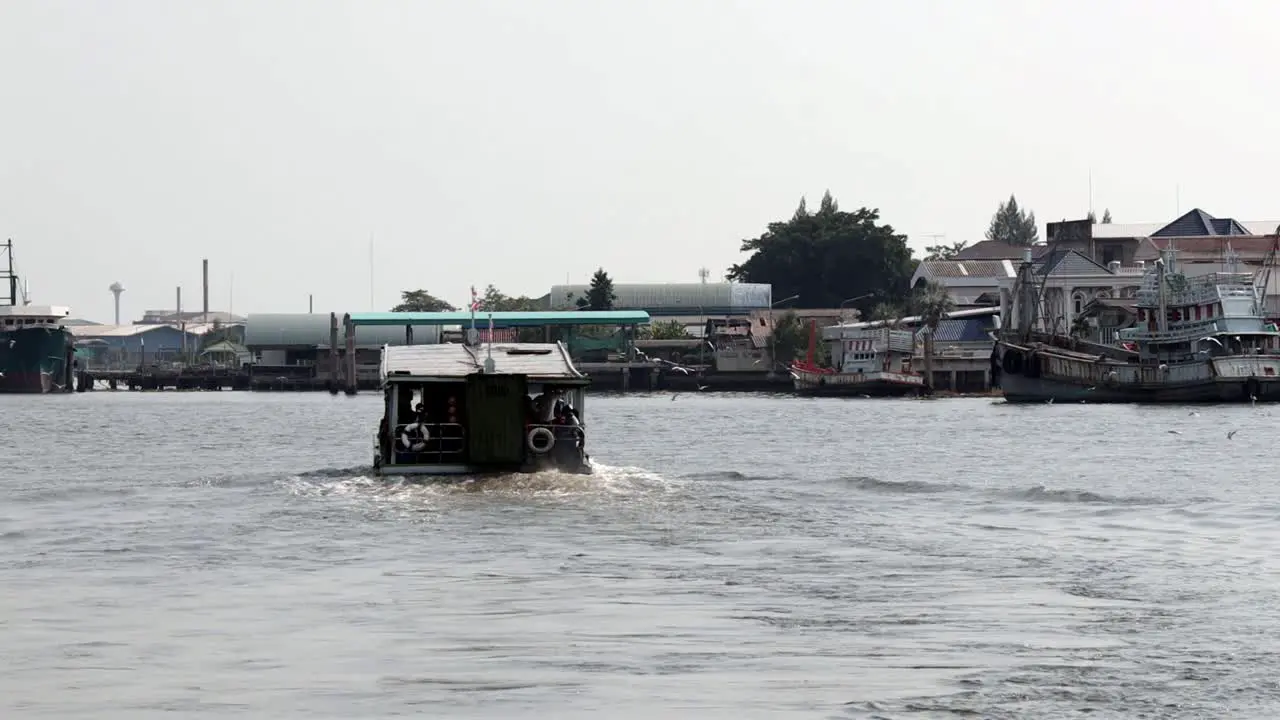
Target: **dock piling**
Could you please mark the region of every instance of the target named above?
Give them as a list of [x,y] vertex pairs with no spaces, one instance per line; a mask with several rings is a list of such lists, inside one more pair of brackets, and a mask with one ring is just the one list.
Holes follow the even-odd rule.
[[331,312],[330,325],[329,364],[329,370],[328,387],[330,394],[335,395],[339,392],[339,377],[340,373],[339,364],[339,347],[338,318],[336,313]]
[[345,393],[349,396],[357,395],[356,359],[355,326],[349,313],[344,315],[346,354],[346,388]]

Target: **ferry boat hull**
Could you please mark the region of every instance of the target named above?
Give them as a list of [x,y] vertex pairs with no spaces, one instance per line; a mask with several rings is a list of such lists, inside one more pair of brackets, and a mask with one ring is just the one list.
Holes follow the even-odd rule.
[[380,454],[375,454],[374,471],[376,475],[384,477],[433,477],[458,479],[463,478],[499,475],[528,474],[547,472],[576,475],[592,475],[594,471],[589,458],[584,457],[580,463],[561,464],[553,463],[532,463],[504,468],[487,465],[455,464],[408,464],[382,465]]
[[923,394],[927,392],[923,377],[918,375],[883,371],[875,371],[859,373],[839,372],[820,372],[794,367],[792,369],[794,387],[797,394],[811,396],[850,396],[897,397]]
[[4,331],[0,331],[0,394],[28,393],[39,394],[66,390],[70,385],[70,363],[73,356],[73,340],[70,332],[62,328],[35,327]]

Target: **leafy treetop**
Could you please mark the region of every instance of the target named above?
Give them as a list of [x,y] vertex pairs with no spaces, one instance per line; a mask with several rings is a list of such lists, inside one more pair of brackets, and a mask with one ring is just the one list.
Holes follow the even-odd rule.
[[592,276],[586,295],[577,299],[576,303],[579,309],[595,311],[603,311],[612,310],[617,297],[614,292],[612,279],[601,267]]
[[391,309],[392,312],[449,312],[456,311],[455,307],[449,303],[432,295],[425,290],[401,291],[402,302]]
[[841,211],[828,191],[816,212],[810,212],[803,198],[790,220],[770,223],[764,235],[742,241],[741,251],[752,254],[745,261],[730,268],[726,276],[729,281],[772,284],[774,297],[799,296],[795,306],[802,308],[832,308],[847,306],[855,307],[865,316],[876,302],[895,301],[905,298],[915,266],[905,235],[897,233],[889,224],[879,224],[879,210],[862,207],[852,212]]
[[927,254],[925,258],[925,261],[948,260],[952,259],[967,247],[968,243],[963,241],[953,243],[930,246],[925,248]]
[[512,297],[501,292],[494,285],[490,284],[485,289],[479,300],[479,310],[486,312],[527,312],[539,310],[539,300],[525,296]]
[[985,235],[986,239],[997,241],[1014,246],[1029,246],[1035,244],[1039,238],[1034,212],[1028,213],[1020,209],[1015,196],[1011,195],[1008,201],[1001,204],[992,218],[989,228]]

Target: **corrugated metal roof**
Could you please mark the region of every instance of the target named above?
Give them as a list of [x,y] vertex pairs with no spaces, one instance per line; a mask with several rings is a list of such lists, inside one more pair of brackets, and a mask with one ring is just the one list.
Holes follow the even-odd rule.
[[[971,342],[989,340],[988,332],[994,328],[994,324],[987,316],[977,318],[947,319],[940,322],[936,331],[934,338],[935,343],[952,342]],[[917,334],[925,333],[927,329],[923,328]]]
[[382,377],[398,374],[412,377],[461,378],[482,372],[485,359],[491,356],[495,362],[495,374],[524,375],[537,380],[582,380],[586,377],[577,370],[563,344],[505,343],[473,347],[461,344],[448,343],[440,345],[388,347],[383,350]]
[[[128,325],[80,325],[64,326],[76,338],[117,338],[137,336],[163,328],[175,331],[181,332],[181,328],[172,325],[162,324],[132,324]],[[201,335],[211,329],[212,325],[192,325],[188,324],[185,331],[191,335]]]
[[[618,308],[653,310],[666,310],[684,308],[716,308],[742,310],[771,307],[772,301],[772,285],[765,283],[614,283],[613,290],[615,295],[614,306]],[[578,298],[586,297],[590,285],[575,284],[571,285],[556,285],[551,288],[549,303],[552,308],[573,308]]]
[[[245,322],[244,345],[253,348],[291,347],[328,348],[330,343],[330,316],[326,313],[290,313],[286,314],[250,314]],[[355,333],[356,345],[363,348],[405,344],[405,331],[401,322],[398,326],[379,327],[375,326],[359,327]],[[428,345],[438,343],[441,328],[437,326],[414,327],[413,337],[414,345]],[[345,334],[339,326],[339,344],[344,343]]]
[[[825,327],[821,329],[823,339],[838,339],[844,329],[880,327],[895,323],[904,326],[918,325],[921,321],[921,316],[909,316],[894,320],[883,320],[847,323]],[[994,327],[999,321],[1000,306],[953,310],[947,315],[947,319],[964,319],[975,318],[986,319],[987,323]]]
[[[1028,247],[1011,245],[997,240],[984,240],[969,246],[958,252],[952,259],[958,261],[985,260],[1006,260],[1020,261]],[[1032,252],[1033,258],[1043,254],[1048,250],[1047,245],[1037,244],[1029,247]]]
[[[647,312],[633,310],[602,311],[495,312],[491,313],[477,312],[474,316],[477,327],[487,326],[491,317],[495,327],[525,327],[583,325],[623,325],[646,324],[651,320]],[[424,312],[418,313],[366,312],[364,313],[351,313],[351,320],[359,326],[404,326],[408,324],[425,326],[456,325],[470,326],[473,315],[468,312]],[[326,336],[328,331],[328,318],[325,317]]]
[[1013,266],[1008,260],[1000,259],[992,260],[968,260],[958,261],[950,260],[924,261],[920,263],[920,275],[935,278],[1001,278],[1016,277],[1016,271]]

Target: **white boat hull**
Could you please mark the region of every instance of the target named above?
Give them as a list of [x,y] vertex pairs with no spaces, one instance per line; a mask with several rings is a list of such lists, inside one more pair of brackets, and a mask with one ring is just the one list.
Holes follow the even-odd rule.
[[798,368],[792,369],[794,387],[797,393],[809,395],[842,396],[898,396],[922,394],[927,390],[923,378],[919,375],[895,372],[877,371],[858,373],[820,373]]

